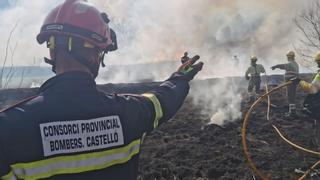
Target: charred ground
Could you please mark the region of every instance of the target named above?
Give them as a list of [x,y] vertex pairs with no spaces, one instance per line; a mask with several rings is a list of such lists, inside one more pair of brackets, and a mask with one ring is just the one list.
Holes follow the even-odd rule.
[[[244,157],[241,142],[241,128],[243,117],[221,126],[213,124],[207,125],[212,114],[205,113],[202,107],[193,103],[192,95],[185,102],[182,107],[173,119],[159,127],[147,136],[142,146],[140,157],[139,175],[138,179],[142,180],[161,179],[195,179],[199,180],[203,179],[253,179],[253,174],[248,166]],[[296,179],[302,175],[294,172],[296,168],[306,169],[313,165],[319,158],[299,151],[286,144],[279,138],[271,127],[270,123],[266,119],[267,104],[263,103],[252,113],[249,124],[247,138],[250,153],[258,168],[272,179]],[[317,150],[314,140],[313,127],[313,121],[302,115],[293,119],[285,119],[283,115],[287,111],[285,91],[281,90],[273,95],[271,99],[273,104],[277,105],[277,108],[271,108],[271,119],[284,133],[287,137],[296,143],[314,150]],[[141,84],[110,84],[99,86],[99,89],[107,93],[142,93],[155,87],[159,83],[145,83]],[[37,89],[13,89],[0,91],[0,106],[4,107],[17,101],[36,93]],[[215,83],[215,80],[196,81],[191,88],[201,88],[201,83]],[[302,103],[306,94],[298,89],[297,99],[298,105]],[[251,104],[242,101],[241,106],[241,110],[243,114],[247,111]],[[242,87],[243,94],[245,94],[245,84],[240,80],[237,84]],[[305,78],[310,80],[310,75]]]

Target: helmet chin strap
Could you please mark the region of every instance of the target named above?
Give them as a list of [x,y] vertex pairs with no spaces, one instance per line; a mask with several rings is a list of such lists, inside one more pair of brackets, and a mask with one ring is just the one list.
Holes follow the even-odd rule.
[[104,62],[104,58],[107,53],[108,55],[108,51],[106,49],[100,57],[101,66],[104,68],[105,67],[106,67],[105,63]]
[[46,57],[44,57],[44,59],[45,63],[50,64],[52,67],[52,72],[56,73],[55,67],[56,69],[55,61]]
[[46,63],[52,66],[52,72],[56,73],[56,60],[55,62],[56,56],[56,52],[57,51],[53,50],[53,59],[48,59],[50,58],[44,57],[45,64]]

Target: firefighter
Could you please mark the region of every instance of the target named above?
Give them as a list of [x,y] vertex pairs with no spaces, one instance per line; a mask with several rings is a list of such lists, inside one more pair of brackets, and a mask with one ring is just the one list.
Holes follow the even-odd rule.
[[184,64],[157,88],[142,94],[114,94],[106,95],[98,91],[94,80],[97,75],[105,53],[116,50],[116,34],[108,27],[109,19],[106,14],[102,14],[86,0],[68,0],[54,8],[47,16],[36,40],[41,44],[46,43],[49,50],[51,59],[46,59],[52,66],[56,76],[45,82],[40,88],[38,94],[0,112],[0,179],[45,179],[49,178],[64,179],[119,179],[132,180],[136,179],[138,171],[138,156],[140,152],[140,148],[144,135],[171,118],[181,106],[189,91],[189,83],[202,68],[203,62],[195,63],[200,57],[196,56]]
[[[299,84],[302,89],[307,91],[311,94],[315,94],[319,92],[320,92],[320,69],[318,70],[317,74],[311,83],[309,83],[305,81],[301,80],[300,82],[299,80]],[[320,56],[320,52],[318,52],[315,57],[315,59],[314,59],[318,66],[318,69],[319,67],[320,68]]]
[[190,58],[188,56],[188,52],[184,52],[184,54],[181,58],[181,63],[183,64],[189,60]]
[[[256,56],[251,56],[250,61],[251,59],[251,64],[249,68],[247,70],[245,74],[246,79],[249,80],[248,88],[249,102],[251,102],[255,100],[256,98],[260,93],[261,76],[260,75],[261,73],[265,73],[265,70],[262,64],[257,64],[257,60],[258,60]],[[253,89],[255,89],[255,93],[254,95]]]
[[[294,82],[299,83],[299,86],[304,90],[308,92],[309,92],[309,94],[306,98],[303,104],[303,112],[310,117],[314,119],[315,119],[314,124],[314,134],[315,136],[314,141],[317,146],[319,146],[320,144],[320,114],[319,110],[320,106],[320,69],[319,69],[316,75],[311,83],[301,80],[298,78],[291,80]],[[316,53],[316,54],[314,59],[317,64],[318,68],[320,68],[320,52]]]
[[[307,82],[300,79],[301,78],[296,78],[292,79],[293,83],[298,83],[301,88],[309,93],[305,100],[303,104],[304,108],[303,111],[311,117],[319,120],[320,115],[319,111],[320,105],[320,69],[319,69],[317,73],[312,82],[310,83]],[[319,51],[315,56],[315,58],[314,59],[318,66],[318,68],[320,68],[320,53]]]
[[[275,70],[277,68],[284,70],[285,70],[285,76],[284,74],[285,81],[288,81],[295,78],[299,78],[299,66],[297,62],[295,60],[295,54],[292,50],[287,53],[287,57],[288,63],[284,64],[279,64],[271,67],[272,70]],[[295,101],[296,91],[298,84],[299,83],[294,82],[287,87],[287,98],[289,106],[288,114],[287,112],[285,115],[287,117],[292,117],[296,116],[296,103]]]

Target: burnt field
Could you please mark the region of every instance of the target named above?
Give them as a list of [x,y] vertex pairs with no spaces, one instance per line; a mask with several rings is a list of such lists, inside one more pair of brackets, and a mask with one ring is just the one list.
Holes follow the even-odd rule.
[[[201,180],[210,179],[252,179],[257,178],[247,164],[242,148],[241,139],[241,128],[244,114],[247,111],[251,104],[245,102],[246,86],[246,82],[242,79],[236,78],[232,86],[237,86],[239,92],[243,98],[241,102],[241,110],[242,114],[240,118],[230,121],[224,125],[208,124],[212,115],[203,111],[205,107],[194,103],[194,95],[190,94],[180,110],[171,120],[160,126],[150,134],[146,138],[142,146],[140,157],[139,175],[138,180],[169,179],[191,179]],[[275,132],[266,118],[267,108],[267,103],[262,103],[251,115],[247,135],[247,140],[251,157],[259,169],[271,179],[296,179],[303,175],[294,171],[297,169],[306,170],[319,160],[319,157],[302,152],[285,143]],[[304,147],[314,150],[319,150],[315,142],[313,121],[301,114],[297,118],[291,119],[284,118],[284,114],[287,110],[285,91],[284,89],[272,95],[271,100],[276,107],[271,108],[271,119],[290,140]],[[115,84],[99,85],[99,89],[107,93],[142,93],[149,90],[158,85],[158,83],[144,83],[142,84]],[[0,105],[4,107],[28,96],[36,93],[37,89],[13,89],[0,91]],[[206,80],[196,81],[192,83],[192,87],[195,91],[205,85],[218,83],[219,79]],[[298,90],[297,97],[297,101],[298,109],[301,109],[301,105],[306,95],[303,91]],[[320,179],[314,172],[313,179]],[[214,101],[218,97],[214,97],[209,101]],[[280,81],[281,77],[273,77]],[[310,75],[303,78],[310,79]]]
[[[210,115],[202,114],[200,108],[193,106],[190,100],[187,100],[183,107],[173,119],[160,127],[147,137],[144,143],[140,159],[140,167],[141,179],[246,179],[254,179],[252,170],[247,165],[242,148],[241,139],[241,129],[243,118],[228,123],[223,126],[213,125],[205,125],[209,121]],[[295,173],[295,169],[300,169],[305,170],[312,166],[318,159],[317,157],[303,153],[291,147],[278,137],[266,118],[267,104],[262,104],[253,112],[249,122],[247,139],[249,146],[249,151],[253,160],[259,169],[271,179],[298,179],[302,174]],[[284,133],[289,139],[298,144],[311,149],[318,150],[313,140],[314,136],[313,131],[313,121],[302,116],[295,119],[286,119],[282,117],[288,108],[285,104],[285,91],[281,91],[272,97],[272,102],[279,107],[271,109],[271,119]],[[244,113],[250,105],[243,102],[241,106]],[[298,102],[302,102],[304,94],[299,92]]]

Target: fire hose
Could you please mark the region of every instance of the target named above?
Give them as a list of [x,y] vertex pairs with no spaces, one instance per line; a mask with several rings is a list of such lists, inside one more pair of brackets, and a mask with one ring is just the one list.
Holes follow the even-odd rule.
[[[262,101],[266,98],[268,98],[268,104],[267,119],[271,124],[275,131],[279,136],[285,142],[290,145],[301,151],[320,156],[320,152],[310,150],[294,143],[285,137],[281,131],[271,122],[270,121],[269,115],[270,111],[270,105],[271,105],[269,97],[272,94],[293,83],[292,81],[285,82],[287,83],[282,84],[275,88],[270,91],[268,91],[267,84],[266,85],[266,93],[264,94],[255,101],[251,106],[245,115],[245,116],[242,127],[242,144],[245,157],[250,167],[256,175],[265,180],[270,179],[260,171],[253,162],[250,156],[248,149],[247,141],[246,137],[247,133],[247,128],[249,120],[250,115],[252,112],[257,106]],[[310,172],[311,171],[306,171],[304,175],[300,178],[304,179]],[[318,165],[320,164],[320,161],[315,164],[308,170],[313,169]]]

